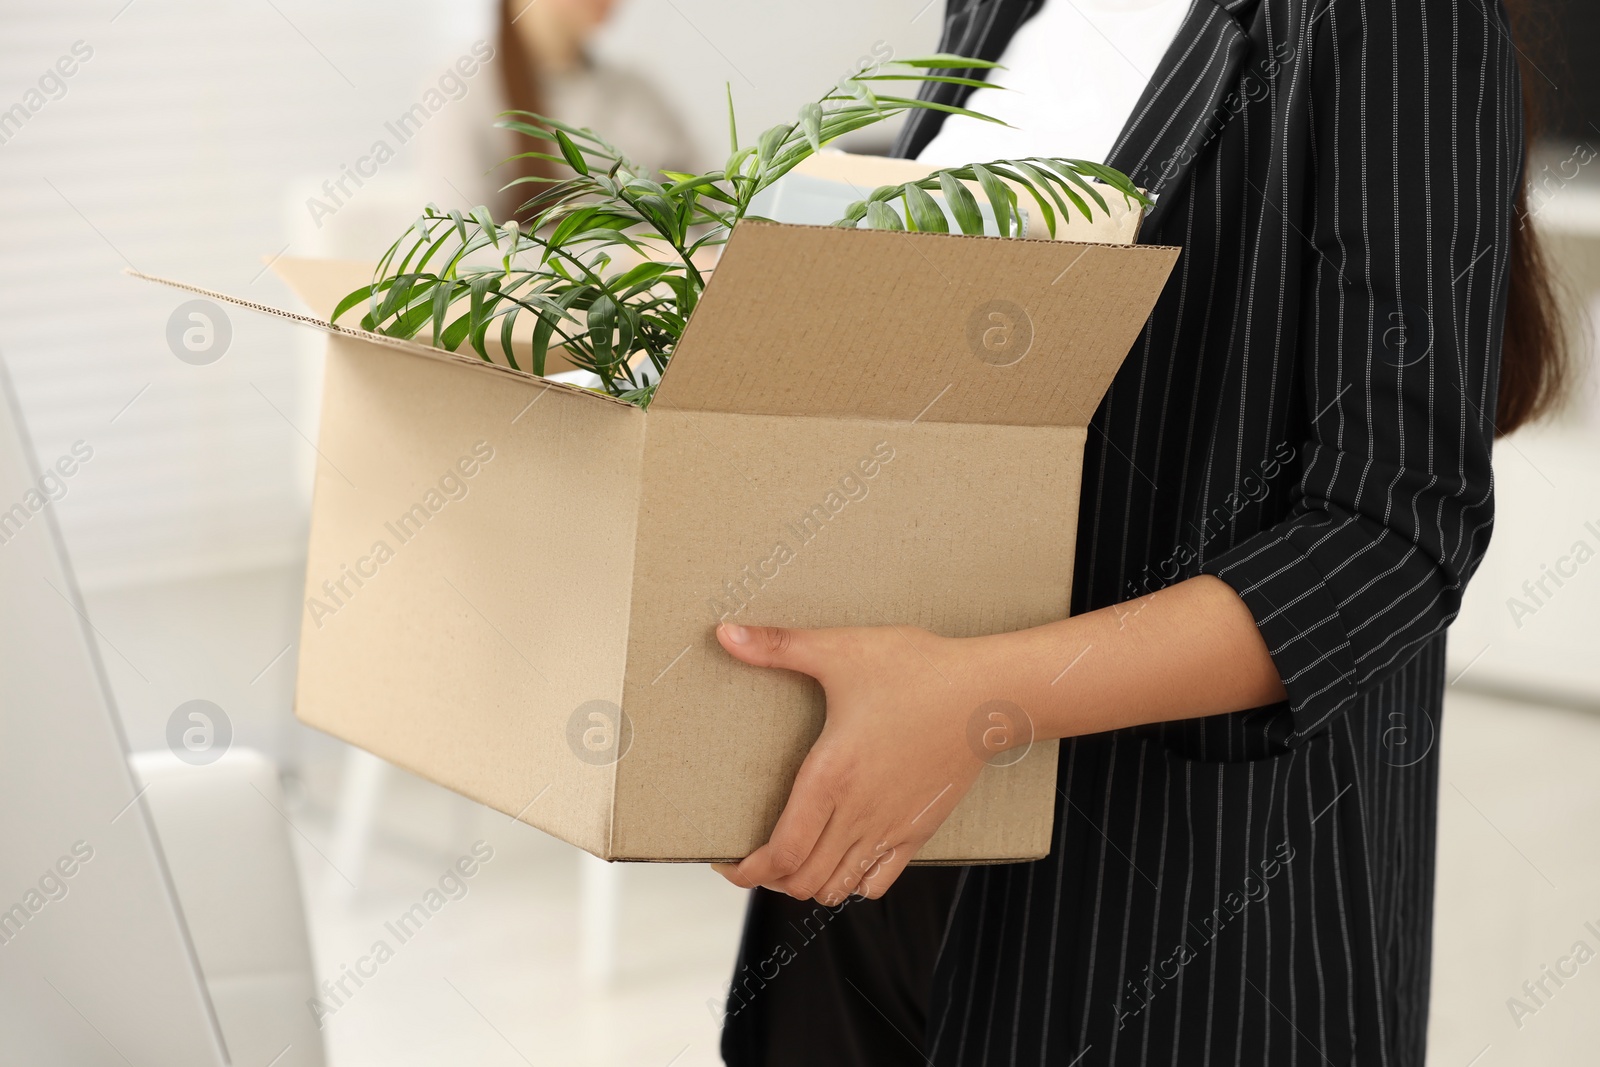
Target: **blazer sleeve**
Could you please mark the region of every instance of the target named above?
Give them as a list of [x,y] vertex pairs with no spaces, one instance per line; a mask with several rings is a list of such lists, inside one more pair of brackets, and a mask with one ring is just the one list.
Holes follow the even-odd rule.
[[1308,192],[1306,215],[1292,223],[1307,252],[1295,353],[1302,410],[1289,420],[1302,466],[1286,518],[1202,566],[1234,588],[1254,615],[1288,693],[1295,739],[1303,739],[1397,671],[1450,624],[1488,543],[1493,519],[1491,449],[1517,187],[1524,167],[1521,89],[1514,49],[1500,4],[1437,0],[1332,0],[1309,28],[1305,44]]

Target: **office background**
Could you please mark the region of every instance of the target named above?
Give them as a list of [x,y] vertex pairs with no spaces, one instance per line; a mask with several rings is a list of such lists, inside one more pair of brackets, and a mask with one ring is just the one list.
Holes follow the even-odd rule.
[[[93,449],[56,506],[133,749],[162,749],[172,709],[201,697],[227,712],[235,745],[267,752],[282,770],[319,975],[337,976],[392,913],[407,907],[477,838],[493,841],[498,855],[469,893],[325,1023],[328,1058],[333,1065],[429,1063],[451,1058],[512,1063],[526,1050],[565,1064],[714,1064],[715,1012],[736,939],[742,896],[700,867],[630,867],[618,878],[615,967],[585,970],[572,917],[593,887],[569,848],[396,771],[385,782],[361,876],[350,886],[330,860],[351,764],[341,745],[296,725],[291,712],[303,547],[314,470],[320,339],[281,323],[236,313],[226,356],[202,367],[176,359],[165,335],[178,295],[125,275],[126,268],[186,280],[272,304],[294,306],[268,265],[279,255],[375,256],[416,211],[418,162],[406,147],[327,215],[310,207],[458,55],[490,32],[484,3],[271,0],[104,0],[72,5],[6,0],[0,37],[0,110],[24,99],[67,56],[75,73],[50,81],[25,121],[0,126],[0,344],[43,463],[84,442]],[[1587,371],[1564,419],[1511,438],[1497,453],[1501,521],[1453,638],[1447,721],[1416,730],[1410,744],[1441,744],[1445,755],[1432,1063],[1528,1064],[1592,1059],[1600,1006],[1600,964],[1586,968],[1526,1016],[1507,1007],[1524,987],[1600,922],[1600,785],[1600,560],[1563,564],[1580,540],[1600,552],[1600,410],[1591,319],[1600,287],[1600,71],[1579,54],[1548,59],[1553,123],[1534,167],[1534,223],[1545,230],[1568,278],[1570,325]],[[865,59],[930,51],[941,11],[926,0],[753,6],[722,0],[632,0],[602,38],[601,55],[644,71],[685,118],[708,166],[725,148],[724,82],[731,85],[744,131],[771,125]],[[1600,41],[1600,13],[1579,2],[1553,8],[1557,44]],[[442,975],[472,995],[454,999]]]

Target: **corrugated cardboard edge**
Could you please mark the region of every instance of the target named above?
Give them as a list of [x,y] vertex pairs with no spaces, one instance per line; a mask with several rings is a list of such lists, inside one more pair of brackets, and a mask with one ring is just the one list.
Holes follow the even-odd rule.
[[595,401],[637,409],[636,405],[601,393],[460,353],[369,331],[342,326],[315,317],[288,311],[221,292],[138,271],[126,267],[123,272],[130,276],[192,293],[332,334],[365,341],[411,355],[459,365],[480,371],[510,376],[515,379],[591,398]]

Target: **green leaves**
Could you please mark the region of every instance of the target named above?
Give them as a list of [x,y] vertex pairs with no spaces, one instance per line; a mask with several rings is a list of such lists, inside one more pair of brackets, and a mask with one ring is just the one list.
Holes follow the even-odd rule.
[[970,235],[983,234],[983,222],[980,210],[974,197],[964,184],[947,172],[943,172],[938,175],[940,188],[962,233]]
[[810,102],[802,106],[800,113],[801,125],[807,141],[813,152],[821,151],[822,143],[822,129],[823,113],[821,105],[815,102]]
[[556,137],[562,156],[571,167],[581,175],[589,174],[588,163],[568,135],[557,129]]
[[998,63],[946,53],[937,53],[929,56],[898,60],[897,63],[904,66],[923,69],[1005,69]]
[[907,183],[902,188],[901,195],[905,204],[909,224],[908,229],[926,232],[948,233],[948,224],[943,211],[930,195],[915,183]]
[[[1092,220],[1096,215],[1091,200],[1103,216],[1109,213],[1107,202],[1089,178],[1124,195],[1129,203],[1151,203],[1124,174],[1099,165],[1077,160],[1032,158],[1024,160],[1004,160],[939,170],[916,182],[876,189],[866,200],[853,203],[836,225],[888,229],[906,228],[928,232],[948,232],[946,212],[930,194],[935,189],[942,195],[945,207],[963,234],[980,235],[986,231],[982,214],[968,182],[976,182],[990,205],[999,236],[1021,235],[1026,218],[1018,208],[1018,187],[1028,194],[1050,237],[1057,234],[1057,217],[1067,224],[1074,214]],[[908,225],[902,228],[899,216],[888,204],[900,199]]]
[[782,145],[793,133],[796,127],[780,125],[764,131],[758,140],[757,151],[758,164],[763,164],[773,159]]
[[[516,213],[520,222],[499,223],[481,206],[465,212],[429,206],[381,258],[372,282],[339,301],[334,320],[363,308],[361,328],[407,339],[426,336],[434,346],[454,351],[467,347],[480,359],[544,375],[551,350],[559,346],[568,360],[598,376],[600,391],[645,407],[706,287],[706,262],[746,215],[755,196],[840,136],[921,108],[997,122],[977,111],[901,95],[907,84],[926,80],[966,87],[987,86],[982,73],[1000,68],[993,62],[940,53],[900,61],[847,78],[798,110],[795,123],[772,126],[751,145],[741,145],[731,89],[727,87],[729,154],[724,167],[701,174],[646,172],[595,131],[528,112],[506,112],[498,124],[530,140],[531,148],[512,158],[538,158],[564,167],[561,177],[528,177],[511,182],[532,194]],[[993,211],[1001,235],[1009,235],[1024,222],[1010,181],[1030,195],[1052,233],[1055,216],[1107,208],[1099,187],[1145,201],[1125,175],[1086,161],[1030,159],[944,170],[918,182],[882,187],[851,207],[840,224],[896,231],[983,233],[985,220],[974,185]]]
[[874,201],[867,205],[865,217],[869,227],[874,229],[903,230],[903,226],[898,215],[883,202]]
[[1015,197],[1007,185],[987,168],[974,163],[969,169],[980,185],[991,204],[1000,236],[1009,237],[1011,230],[1011,221],[1015,211]]
[[341,299],[330,317],[330,322],[335,322],[353,307],[370,299],[376,287],[369,285],[356,290]]

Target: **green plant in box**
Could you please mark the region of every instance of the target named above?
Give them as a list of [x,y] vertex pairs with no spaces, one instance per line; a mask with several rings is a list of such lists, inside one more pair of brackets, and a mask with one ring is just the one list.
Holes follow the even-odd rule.
[[[560,178],[518,178],[539,186],[514,220],[496,221],[483,206],[465,214],[430,206],[379,262],[373,282],[340,301],[334,320],[363,305],[362,328],[407,339],[425,336],[435,346],[454,351],[467,344],[482,359],[543,375],[550,347],[559,345],[569,361],[594,373],[608,394],[645,406],[707,284],[707,254],[726,242],[757,196],[832,139],[915,109],[933,109],[989,121],[997,119],[960,107],[891,94],[883,86],[928,80],[973,87],[988,84],[964,72],[996,67],[992,62],[935,54],[846,79],[818,100],[803,106],[795,122],[768,128],[753,145],[741,146],[729,92],[730,156],[722,169],[701,174],[646,175],[598,133],[542,116],[515,112],[499,124],[534,139],[539,147],[516,158],[536,157],[571,169]],[[915,182],[878,188],[848,209],[838,226],[949,233],[951,218],[964,234],[982,234],[985,227],[979,196],[988,204],[1000,237],[1020,233],[1026,217],[1016,189],[1024,189],[1052,238],[1060,219],[1109,209],[1095,182],[1141,204],[1150,203],[1123,173],[1084,160],[1028,158],[944,169]],[[533,318],[529,366],[520,366],[512,335],[524,314]]]

